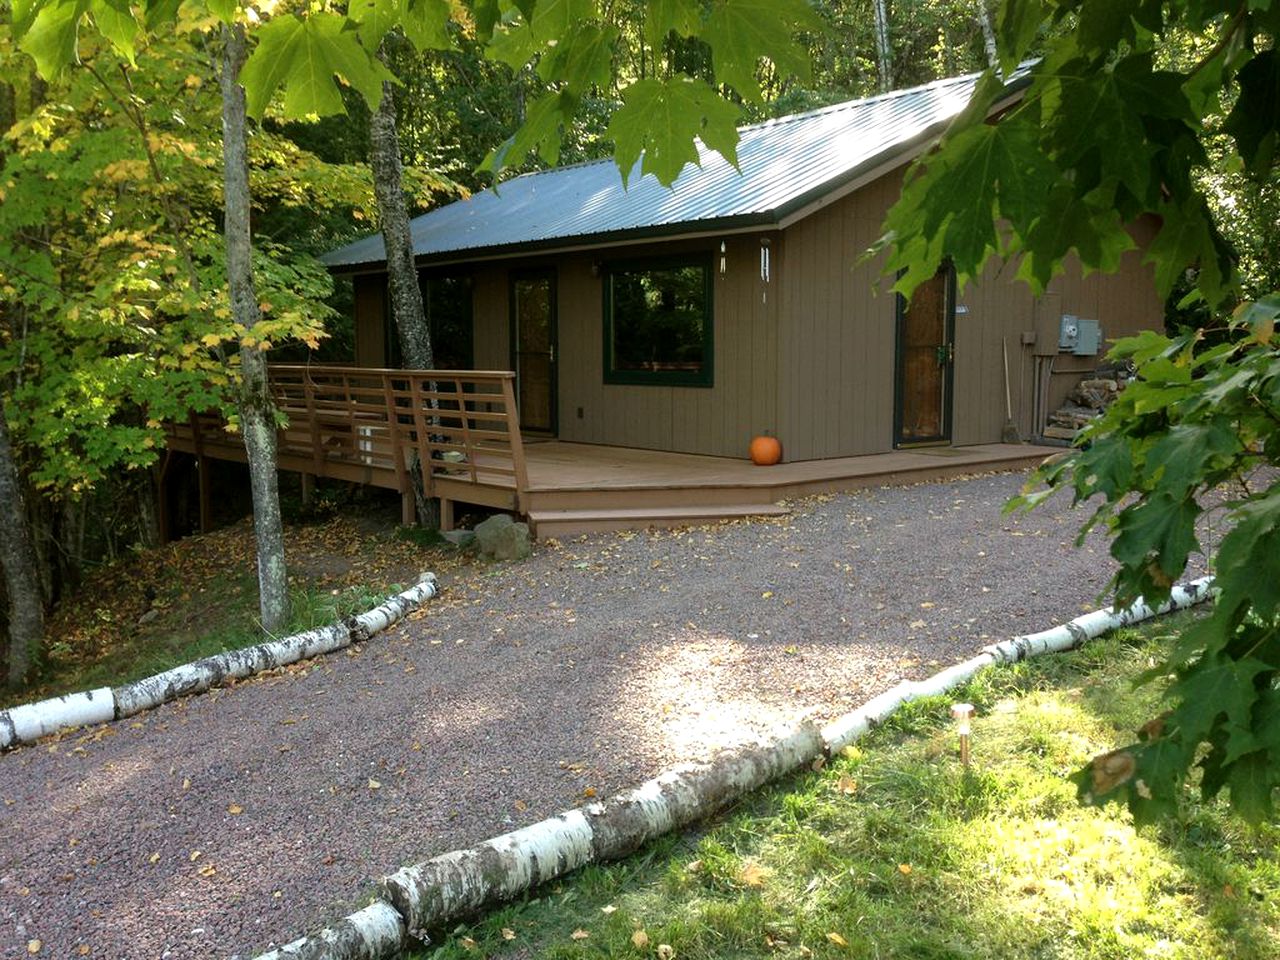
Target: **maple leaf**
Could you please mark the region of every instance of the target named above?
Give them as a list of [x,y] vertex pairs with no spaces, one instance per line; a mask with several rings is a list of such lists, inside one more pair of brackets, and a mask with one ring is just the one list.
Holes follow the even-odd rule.
[[756,861],[748,860],[738,872],[738,880],[744,886],[752,888],[762,887],[770,872]]
[[842,947],[848,947],[848,941],[840,934],[836,932],[828,932],[826,935],[827,940],[836,945]]
[[633,932],[630,939],[634,947],[642,950],[648,947],[650,941],[647,932],[643,929],[638,929]]
[[588,939],[590,937],[590,933],[584,929],[578,928],[573,931],[570,935],[570,939],[577,941]]

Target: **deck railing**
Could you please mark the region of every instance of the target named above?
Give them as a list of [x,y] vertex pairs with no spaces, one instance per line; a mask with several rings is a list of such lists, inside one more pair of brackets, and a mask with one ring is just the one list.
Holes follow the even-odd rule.
[[289,420],[280,435],[281,452],[310,453],[321,475],[323,460],[335,457],[394,471],[401,490],[408,490],[409,474],[417,460],[426,496],[443,496],[460,482],[514,489],[518,508],[529,485],[513,388],[514,374],[506,371],[423,371],[330,366],[274,364],[270,368],[270,380],[277,405]]
[[[514,393],[514,374],[506,371],[471,371],[372,369],[352,366],[271,364],[268,373],[274,398],[287,421],[278,434],[277,457],[280,468],[317,476],[349,480],[400,490],[404,500],[406,522],[412,518],[416,473],[426,496],[441,498],[442,526],[450,527],[454,500],[527,513],[528,477]],[[188,422],[167,424],[169,450],[195,453],[201,469],[202,528],[208,508],[207,458],[244,460],[244,446],[229,433],[217,412],[193,413]]]

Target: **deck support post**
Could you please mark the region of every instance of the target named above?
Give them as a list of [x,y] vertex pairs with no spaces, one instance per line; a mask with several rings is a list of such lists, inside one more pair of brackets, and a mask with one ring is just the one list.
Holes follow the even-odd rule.
[[401,523],[405,526],[414,526],[416,522],[416,498],[412,489],[402,488],[401,493]]
[[443,497],[439,498],[440,512],[440,522],[439,529],[442,531],[452,531],[455,527],[454,501]]
[[300,472],[300,493],[301,503],[304,508],[310,508],[314,502],[315,482],[315,478],[310,473],[304,472]]
[[197,458],[199,511],[199,525],[201,533],[209,533],[213,528],[211,477],[211,462],[209,457],[202,455]]

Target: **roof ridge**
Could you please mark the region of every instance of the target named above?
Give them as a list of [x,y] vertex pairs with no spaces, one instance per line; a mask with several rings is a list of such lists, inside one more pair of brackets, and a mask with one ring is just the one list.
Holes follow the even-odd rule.
[[960,84],[971,81],[980,75],[980,71],[962,75],[937,79],[927,83],[874,95],[840,102],[800,112],[767,119],[739,127],[739,132],[758,129],[805,119],[824,114],[862,107],[877,102],[889,101],[935,88]]

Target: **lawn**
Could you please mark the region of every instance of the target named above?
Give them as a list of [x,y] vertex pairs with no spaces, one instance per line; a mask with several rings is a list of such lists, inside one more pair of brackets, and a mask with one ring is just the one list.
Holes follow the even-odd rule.
[[[455,929],[416,958],[534,957],[783,958],[788,957],[961,958],[1272,958],[1280,955],[1280,833],[1273,824],[1255,830],[1228,814],[1222,802],[1205,803],[1188,793],[1182,820],[1137,830],[1122,809],[1082,807],[1066,777],[1097,753],[1118,745],[1154,712],[1158,691],[1131,683],[1178,620],[1163,620],[1141,632],[1128,631],[1094,643],[1080,652],[986,672],[952,698],[914,704],[855,749],[826,766],[756,795],[704,830],[668,839],[618,865],[590,867],[476,923]],[[948,708],[954,698],[977,704],[971,770],[959,764]]]

